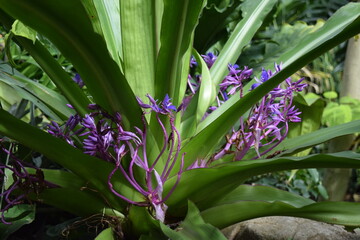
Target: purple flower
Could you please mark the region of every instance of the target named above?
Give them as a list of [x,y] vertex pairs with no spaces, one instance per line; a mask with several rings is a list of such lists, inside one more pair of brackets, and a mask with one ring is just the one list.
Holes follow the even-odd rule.
[[[252,69],[248,69],[247,67],[244,67],[244,70],[240,70],[238,65],[237,64],[233,65],[230,64],[228,65],[229,73],[222,82],[219,86],[222,94],[227,97],[227,96],[223,94],[226,93],[226,90],[229,90],[228,93],[230,95],[236,94],[237,90],[240,90],[240,94],[242,97],[242,88],[243,84],[242,82],[247,79],[252,75]],[[228,98],[224,98],[225,102]],[[231,89],[228,88],[231,87]]]
[[171,100],[168,95],[169,94],[166,94],[164,100],[162,102],[162,109],[169,113],[172,111],[177,111],[177,108],[173,105],[172,104],[170,101]]
[[145,96],[148,97],[150,102],[150,104],[146,104],[143,102],[142,101],[139,97],[136,97],[137,101],[140,106],[141,107],[145,109],[151,109],[151,110],[156,112],[160,112],[160,108],[155,100],[148,94]]
[[95,120],[92,116],[87,114],[82,120],[82,125],[86,128],[90,130],[95,130],[96,128]]
[[[285,139],[288,132],[288,122],[300,122],[301,118],[298,116],[302,113],[292,104],[294,94],[303,90],[307,85],[302,83],[302,79],[293,82],[289,77],[284,83],[273,89],[270,93],[265,95],[258,104],[252,108],[247,119],[240,117],[240,125],[238,129],[234,129],[232,133],[228,135],[226,144],[212,157],[212,161],[217,160],[223,157],[227,154],[234,153],[234,160],[240,160],[252,149],[257,153],[257,158],[262,156],[276,147],[279,143]],[[224,92],[231,94],[238,90],[242,91],[242,81],[243,75],[250,76],[251,71],[246,68],[242,71],[239,70],[237,65],[229,65],[229,74],[220,85],[220,90],[219,94],[224,99]],[[273,75],[281,70],[281,65],[275,64],[275,73],[269,70],[262,69],[261,75],[260,79],[254,78],[258,82],[251,86],[251,90],[255,89],[259,85],[269,80]],[[268,146],[265,150],[261,150],[263,146]]]
[[196,67],[198,65],[194,57],[195,56],[191,56],[190,61],[190,68]]
[[268,71],[263,68],[262,71],[262,72],[260,80],[259,79],[255,77],[255,80],[258,82],[256,83],[251,86],[251,90],[255,89],[257,87],[268,80],[272,75],[272,72],[270,70]]
[[[0,219],[2,223],[7,225],[12,224],[6,220],[5,216],[5,212],[16,205],[24,203],[28,199],[28,195],[32,194],[36,195],[40,193],[45,189],[58,187],[56,185],[49,182],[44,179],[43,172],[38,168],[29,165],[16,157],[12,151],[13,147],[12,148],[13,144],[10,144],[10,148],[6,149],[4,146],[0,146],[1,150],[7,154],[10,160],[8,164],[4,164],[0,162],[0,172],[1,178],[5,180],[5,171],[7,170],[11,172],[6,174],[7,177],[12,177],[13,179],[12,184],[0,194],[2,200],[2,204],[0,212]],[[35,170],[35,174],[30,174],[27,170],[31,168]]]
[[81,78],[79,74],[76,73],[73,79],[74,82],[81,88],[82,88],[86,85],[85,84]]
[[51,122],[48,126],[48,133],[49,133],[54,136],[65,140],[71,145],[74,146],[74,142],[72,138],[71,137],[71,132],[74,128],[74,122],[76,121],[76,117],[74,117],[72,116],[64,126],[60,127],[55,121],[51,121]]
[[[164,221],[167,207],[165,202],[170,196],[179,182],[183,170],[184,160],[184,155],[180,156],[181,137],[174,124],[175,119],[173,112],[178,110],[171,102],[171,99],[167,94],[160,103],[148,94],[149,103],[144,103],[139,97],[137,100],[140,106],[144,109],[157,113],[155,117],[163,133],[164,140],[163,145],[158,156],[154,159],[148,159],[147,154],[147,123],[144,115],[142,116],[143,126],[142,130],[136,126],[134,131],[128,131],[123,128],[121,115],[118,113],[111,114],[102,109],[98,105],[92,104],[88,108],[94,111],[82,117],[78,115],[71,116],[66,123],[62,126],[54,122],[49,125],[49,133],[57,137],[72,141],[77,136],[79,140],[85,138],[82,142],[71,145],[83,149],[84,153],[94,156],[103,160],[114,164],[114,168],[108,176],[108,185],[111,191],[117,196],[128,203],[149,208],[154,214],[154,218]],[[117,192],[112,183],[112,179],[118,170],[134,189],[144,196],[145,201],[137,202],[130,199]],[[163,187],[177,163],[180,167],[177,173],[177,180],[167,195],[163,196]],[[139,179],[134,173],[136,169],[144,172],[145,180],[145,185],[143,179]],[[162,165],[162,169],[155,168],[158,162],[163,160]],[[167,115],[168,117],[163,119],[160,115]],[[169,121],[169,123],[162,122]]]
[[177,109],[170,101],[170,99],[167,93],[163,101],[158,104],[156,100],[148,94],[145,96],[149,98],[150,104],[145,104],[141,99],[137,97],[137,100],[140,106],[141,107],[145,109],[149,109],[154,112],[166,115],[168,114],[172,114],[173,111],[177,111]]
[[201,55],[206,63],[209,69],[210,69],[216,60],[217,58],[218,57],[211,52],[210,52],[205,55]]

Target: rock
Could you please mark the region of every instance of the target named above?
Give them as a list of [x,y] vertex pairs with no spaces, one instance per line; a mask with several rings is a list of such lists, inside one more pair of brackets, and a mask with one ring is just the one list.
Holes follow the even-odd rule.
[[301,218],[287,217],[279,217],[266,217],[245,221],[231,226],[222,230],[225,236],[230,240],[360,240],[360,233],[356,231],[354,233],[346,231],[343,226],[333,225]]

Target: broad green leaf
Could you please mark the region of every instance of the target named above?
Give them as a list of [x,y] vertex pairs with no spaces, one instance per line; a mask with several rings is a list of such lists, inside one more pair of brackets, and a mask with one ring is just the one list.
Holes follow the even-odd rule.
[[66,118],[64,115],[60,114],[57,113],[47,106],[45,102],[43,102],[30,93],[26,90],[25,89],[15,85],[12,86],[8,85],[0,80],[1,82],[2,89],[0,90],[3,92],[7,90],[11,90],[8,92],[12,92],[14,93],[14,97],[16,97],[19,99],[23,99],[36,102],[36,106],[41,110],[41,112],[45,114],[56,121],[61,121]]
[[325,107],[322,118],[322,123],[325,125],[330,127],[333,126],[346,123],[351,121],[353,117],[352,116],[352,110],[350,106],[346,105],[340,105],[336,103],[330,103]]
[[200,212],[192,202],[189,202],[188,207],[188,211],[184,221],[180,225],[177,230],[172,230],[167,226],[163,224],[160,225],[162,230],[166,236],[173,240],[184,240],[203,239],[207,239],[226,240],[225,236],[222,234],[220,230],[209,224],[204,222],[200,215]]
[[343,96],[345,97],[341,97],[339,101],[340,104],[345,104],[353,106],[360,105],[360,100],[349,96]]
[[[156,232],[160,231],[160,227],[159,225],[160,221],[154,219],[150,212],[148,208],[143,207],[139,207],[133,205],[129,207],[128,217],[129,221],[124,224],[124,227],[128,233],[129,231],[131,235],[136,236],[137,240],[141,235],[148,234],[152,232],[156,233]],[[145,237],[144,237],[144,239],[150,239]]]
[[347,105],[351,107],[352,115],[352,120],[359,120],[360,118],[360,100],[347,96],[343,96],[345,97],[341,97],[339,103],[343,105]]
[[20,103],[21,99],[21,98],[16,90],[12,87],[7,84],[0,81],[0,95],[1,107],[4,109],[8,111],[10,110],[12,106],[14,106],[19,103]]
[[[154,90],[156,59],[158,46],[157,45],[156,25],[155,22],[156,20],[155,1],[141,0],[120,0],[121,31],[124,68],[124,74],[135,95],[144,99],[146,94],[155,95],[155,88]],[[165,96],[161,96],[162,99]]]
[[[197,24],[201,12],[204,5],[204,0],[196,1],[187,0],[179,1],[165,0],[162,19],[160,35],[160,47],[156,64],[155,79],[155,99],[159,99],[160,102],[167,93],[172,100],[173,105],[180,106],[184,96],[186,88],[187,75],[183,74],[188,72],[190,59],[189,53],[192,43],[194,30]],[[150,123],[151,129],[159,145],[162,146],[162,142],[161,130],[156,121],[154,114],[153,113]],[[179,126],[179,119],[177,122],[177,126]]]
[[36,38],[36,31],[28,27],[21,22],[17,20],[13,23],[11,31],[14,35],[19,36],[26,38],[30,40],[35,44]]
[[[325,202],[315,203],[301,207],[297,207],[281,202],[273,202],[273,203],[257,201],[240,201],[235,203],[222,205],[202,211],[201,215],[205,221],[219,228],[223,228],[229,226],[238,222],[259,217],[270,216],[291,216],[305,218],[335,224],[356,227],[360,226],[360,218],[358,213],[360,210],[360,203],[342,202]],[[219,219],[219,213],[223,216]]]
[[324,92],[323,94],[325,98],[330,99],[334,99],[338,98],[338,96],[337,92],[333,91],[327,91],[329,92]]
[[95,31],[104,37],[106,42],[107,48],[111,56],[121,69],[122,65],[122,61],[121,63],[122,55],[122,45],[121,41],[120,20],[119,13],[120,15],[119,1],[117,0],[98,1],[90,0],[82,0],[82,2],[87,11],[89,17],[93,25]]
[[96,240],[113,240],[115,239],[113,235],[113,232],[111,227],[110,227],[106,229],[101,232],[95,239]]
[[161,231],[152,231],[154,232],[149,232],[151,233],[144,235],[146,234],[141,235],[139,239],[140,240],[168,240],[168,236],[167,238]]
[[[188,0],[180,1],[164,0],[164,10],[161,28],[160,39],[160,46],[156,69],[155,88],[156,98],[161,99],[167,94],[171,97],[175,106],[179,106],[185,93],[185,88],[182,82],[188,79],[181,79],[182,68],[188,68],[190,59],[184,59],[184,56],[191,43],[193,33],[204,4],[204,0],[196,1],[192,1]],[[179,86],[183,86],[180,90]]]
[[23,226],[27,224],[29,224],[34,221],[35,217],[35,209],[34,205],[29,205],[22,204],[14,206],[7,211],[4,214],[6,221],[11,223],[10,225],[6,225],[2,223],[0,223],[0,239],[7,239],[9,235],[15,232]]
[[[273,28],[269,28],[265,36],[264,35],[265,39],[271,36],[271,40],[264,42],[264,55],[258,58],[262,58],[261,60],[257,60],[254,66],[254,71],[260,71],[262,67],[273,67],[274,62],[279,63],[278,59],[290,49],[297,45],[302,41],[303,37],[315,31],[320,28],[324,24],[325,20],[318,20],[315,25],[308,25],[307,23],[300,21],[296,22],[292,25],[286,23],[278,27],[274,26]],[[244,50],[244,53],[240,57],[240,63],[247,64],[252,63],[252,59],[255,57],[251,51],[251,47]]]
[[240,99],[237,93],[209,116],[199,128],[200,130],[182,149],[182,153],[186,152],[185,161],[185,166],[189,166],[194,160],[205,158],[211,153],[218,143],[219,139],[225,136],[226,134],[241,116],[266,94],[308,62],[328,50],[350,37],[360,32],[360,3],[350,3],[339,10],[317,31],[307,35],[300,45],[283,55],[279,60],[284,62],[283,69],[269,80],[250,92]]
[[299,97],[298,101],[302,104],[310,106],[314,104],[320,99],[322,98],[318,95],[314,93],[308,92],[310,93],[305,94],[304,96],[302,95],[300,96],[303,96],[303,99],[302,101]]
[[200,89],[192,97],[191,101],[189,105],[186,109],[183,117],[182,118],[182,124],[181,128],[182,132],[181,136],[185,139],[189,136],[192,136],[195,132],[197,124],[201,121],[208,109],[211,104],[212,104],[213,100],[216,96],[216,88],[211,79],[210,73],[208,68],[205,62],[196,50],[193,50],[193,55],[195,58],[201,69],[201,82]]
[[[13,1],[9,0],[1,0],[0,3],[2,9],[10,15],[44,35],[53,42],[67,59],[72,62],[74,66],[84,81],[95,102],[107,110],[113,112],[117,111],[122,113],[123,121],[126,128],[136,125],[141,127],[141,112],[131,88],[122,74],[117,64],[111,57],[107,49],[104,39],[95,32],[84,7],[79,1],[65,0],[59,2],[36,0],[30,2],[26,0]],[[31,12],[31,14],[23,14],[26,12]]]
[[[288,133],[287,138],[292,138],[313,132],[320,128],[322,114],[323,114],[324,105],[324,101],[320,97],[314,102],[312,98],[310,98],[311,104],[308,103],[306,94],[303,98],[303,96],[299,94],[294,97],[294,101],[295,105],[301,113],[300,117],[302,122],[296,123],[290,123],[289,126],[290,129]],[[311,149],[308,149],[297,154],[297,156],[305,156],[310,153]]]
[[234,64],[240,55],[243,47],[247,45],[261,26],[265,18],[272,9],[277,2],[276,0],[246,0],[242,5],[242,11],[243,19],[239,22],[223,48],[214,64],[210,70],[211,75],[213,82],[217,85],[221,83],[221,82],[228,72],[227,67],[229,63]]
[[93,189],[87,189],[85,188],[81,190],[77,189],[65,188],[52,188],[43,190],[40,194],[31,196],[33,200],[38,200],[44,203],[52,206],[66,211],[73,214],[80,216],[89,216],[95,214],[104,214],[105,209],[109,207],[107,204],[106,200],[101,198],[101,195],[96,193]]
[[[180,130],[180,134],[182,137],[182,139],[184,139],[186,134],[183,132],[181,131],[183,130],[181,126],[182,122],[183,121],[185,117],[183,111],[179,111],[175,116],[175,127]],[[183,59],[183,63],[186,64],[187,64],[189,59],[191,58],[193,50],[192,46],[190,44],[189,48],[185,54]],[[188,79],[190,68],[190,64],[188,64],[188,67],[183,67],[182,70],[181,75],[181,79]],[[179,89],[183,89],[185,93],[188,83],[188,81],[182,81],[181,83],[180,81]],[[177,107],[180,107],[182,103],[183,105],[184,103],[186,98],[189,98],[189,96],[185,96],[185,94],[184,93],[180,106]],[[196,125],[189,121],[188,124]],[[192,130],[188,132],[190,132],[194,129],[190,129],[188,130]],[[193,111],[194,109],[196,107],[193,107]]]
[[[360,8],[358,3],[352,3],[342,8],[330,18],[331,22],[326,22],[324,26],[316,31],[306,35],[301,39],[291,48],[287,48],[285,52],[278,57],[276,61],[278,63],[283,62],[283,72],[288,70],[292,72],[283,77],[283,80],[290,76],[302,67],[315,58],[343,41],[359,32],[360,24],[359,14]],[[202,130],[207,126],[214,121],[232,106],[239,101],[239,95],[235,95],[226,102],[199,125],[198,132]],[[244,93],[248,92],[252,84],[256,82],[253,80],[244,87]],[[263,67],[268,68],[272,68],[274,63],[273,62],[268,65]],[[290,68],[284,67],[285,66],[292,66]],[[341,25],[336,23],[341,21]],[[337,36],[333,34],[339,34]]]
[[[42,169],[42,171],[44,175],[45,180],[64,188],[69,188],[76,189],[80,191],[82,188],[86,188],[87,184],[83,179],[76,175],[70,172],[62,170],[56,169]],[[35,174],[36,170],[32,168],[27,168],[27,171],[31,174]]]
[[358,27],[360,20],[360,3],[349,3],[337,11],[327,20],[323,26],[315,31],[305,35],[299,40],[299,44],[293,46],[293,48],[289,49],[277,59],[277,63],[282,62],[284,68],[292,65],[296,65],[300,68],[315,58],[315,57],[308,56],[307,52],[311,52],[317,56],[318,56],[350,37],[356,35],[360,31]]
[[[94,157],[84,154],[80,150],[73,147],[62,140],[54,137],[15,118],[5,111],[0,108],[0,133],[23,144],[28,147],[43,154],[50,159],[55,162],[72,171],[72,172],[90,183],[93,188],[100,192],[107,200],[114,209],[122,210],[127,204],[115,196],[110,190],[107,183],[109,173],[113,170],[114,166],[109,163]],[[114,174],[113,181],[114,188],[123,195],[135,201],[143,201],[142,195],[135,191],[119,172]]]
[[[39,65],[47,74],[56,85],[59,89],[72,105],[80,114],[85,115],[88,111],[87,107],[90,102],[88,98],[74,82],[70,77],[53,57],[45,47],[37,40],[34,45],[30,40],[20,37],[16,37],[16,39],[29,53],[37,62]],[[13,19],[1,10],[0,11],[0,21],[7,27],[11,26]],[[58,105],[58,108],[66,107]]]
[[241,185],[235,189],[227,194],[212,206],[217,206],[225,204],[229,204],[234,203],[240,201],[258,201],[273,202],[280,201],[293,206],[298,207],[302,207],[314,203],[314,201],[289,192],[266,186],[259,186]]
[[65,105],[68,103],[64,97],[58,93],[48,88],[41,84],[31,80],[27,78],[20,73],[16,70],[12,69],[7,64],[2,64],[0,67],[0,81],[6,84],[16,90],[17,94],[23,98],[28,100],[32,102],[37,106],[45,113],[57,120],[61,119],[63,120],[74,114],[74,111]]
[[337,137],[355,133],[360,132],[359,126],[360,124],[360,120],[356,120],[351,122],[331,127],[321,129],[314,132],[293,138],[285,140],[276,147],[273,151],[269,152],[270,155],[275,151],[283,151],[280,155],[289,155],[294,154],[301,151],[305,149],[319,144],[330,140]]
[[[266,173],[277,171],[294,169],[309,168],[360,168],[360,155],[352,152],[342,152],[333,154],[317,154],[304,157],[288,157],[268,159],[240,161],[229,163],[212,168],[195,169],[184,172],[180,181],[176,189],[166,203],[169,207],[168,211],[170,215],[179,216],[184,216],[184,212],[186,208],[186,203],[187,199],[193,201],[201,211],[207,208],[233,190],[250,177]],[[170,190],[176,179],[174,177],[165,183],[164,190],[164,195]],[[208,194],[210,191],[212,194]]]

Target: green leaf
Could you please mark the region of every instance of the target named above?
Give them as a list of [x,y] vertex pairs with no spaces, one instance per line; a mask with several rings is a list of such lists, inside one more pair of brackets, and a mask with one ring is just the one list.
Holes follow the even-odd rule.
[[[184,97],[186,89],[187,75],[189,71],[190,55],[193,37],[193,33],[198,21],[201,12],[204,5],[204,0],[196,1],[187,0],[179,1],[165,0],[160,35],[160,47],[156,64],[155,79],[155,99],[163,100],[166,94],[168,94],[172,100],[173,105],[180,106]],[[162,131],[158,125],[158,124],[153,113],[150,122],[151,130],[157,140],[159,146],[162,146]],[[178,119],[175,125],[179,126],[180,122]]]
[[159,221],[154,219],[153,216],[152,217],[148,208],[133,205],[129,207],[129,211],[128,216],[129,221],[125,223],[125,225],[126,231],[130,232],[130,234],[139,238],[139,236],[151,233],[152,231],[156,236],[156,232],[160,231]]
[[96,240],[113,240],[115,239],[113,235],[113,232],[111,227],[110,227],[106,229],[101,232],[95,239]]
[[200,216],[200,212],[192,202],[188,202],[188,212],[184,221],[179,226],[177,231],[171,229],[163,224],[160,225],[162,230],[166,236],[173,240],[183,240],[204,239],[209,239],[226,240],[225,236],[221,232],[220,230],[209,224],[204,222],[204,221]]
[[349,96],[343,96],[345,97],[341,97],[339,103],[341,104],[345,104],[353,106],[359,105],[360,104],[360,100]]
[[307,96],[303,97],[302,95],[298,94],[293,100],[295,105],[301,113],[300,117],[302,122],[298,123],[290,123],[290,129],[287,138],[291,138],[309,133],[319,129],[321,123],[321,119],[324,107],[324,101],[319,97],[315,102],[313,98],[309,100],[313,103],[308,104]]
[[[83,179],[73,173],[67,171],[56,169],[42,169],[41,171],[43,172],[45,180],[64,188],[70,188],[74,189],[79,190],[83,188],[86,188],[87,184]],[[28,173],[32,174],[36,174],[36,170],[32,168],[27,168]]]
[[16,70],[12,69],[8,65],[2,64],[0,67],[0,81],[6,84],[14,89],[19,96],[32,102],[37,106],[45,113],[51,117],[56,120],[63,120],[74,114],[74,111],[65,105],[68,103],[64,97],[58,93],[48,88],[41,84],[31,80],[27,78],[20,73]]
[[[26,146],[36,151],[40,152],[53,161],[72,171],[72,172],[90,183],[97,191],[101,192],[102,196],[107,199],[110,205],[114,208],[121,211],[128,204],[117,198],[110,190],[107,183],[109,173],[113,170],[114,166],[109,163],[94,157],[84,154],[80,150],[73,147],[62,140],[54,137],[17,119],[5,111],[0,108],[0,133],[10,138],[20,142]],[[143,201],[142,195],[134,190],[121,174],[117,172],[113,178],[113,184],[116,190],[125,196],[136,201]]]
[[[287,138],[292,138],[313,132],[320,128],[322,113],[323,115],[324,102],[319,96],[316,101],[310,96],[309,101],[307,96],[303,97],[302,95],[298,94],[293,100],[295,105],[301,113],[300,117],[302,122],[294,123],[289,123],[289,130]],[[311,148],[297,154],[296,156],[305,156],[309,154],[311,150]],[[308,101],[312,102],[309,106]]]
[[[36,61],[43,70],[51,79],[56,85],[66,98],[72,106],[76,109],[78,113],[84,115],[89,112],[87,107],[90,102],[86,95],[84,93],[70,77],[69,75],[62,67],[54,58],[46,48],[37,40],[34,45],[30,40],[22,37],[16,37],[17,42],[26,49],[29,53]],[[10,27],[14,20],[0,9],[0,20],[5,27]]]
[[19,36],[26,38],[30,40],[35,44],[36,38],[36,31],[25,25],[21,22],[17,20],[13,23],[11,31],[14,35]]
[[82,0],[82,2],[87,11],[89,17],[93,25],[95,31],[104,37],[106,42],[107,48],[111,56],[121,69],[122,68],[122,64],[121,60],[123,55],[122,50],[121,27],[119,13],[120,15],[119,1],[117,0],[98,1],[90,0]]
[[[297,45],[302,41],[303,37],[315,31],[320,28],[324,24],[325,20],[318,20],[315,25],[308,25],[304,22],[300,21],[296,22],[292,25],[286,23],[278,27],[276,26],[272,27],[275,29],[269,28],[269,33],[264,36],[266,38],[271,36],[271,40],[264,43],[264,55],[258,58],[263,58],[260,62],[255,64],[255,68],[258,72],[263,66],[272,67],[275,62],[279,63],[278,59],[290,49]],[[254,55],[251,51],[251,46],[248,51],[244,50],[244,55],[241,56],[240,61],[243,60],[247,64],[252,63],[251,58],[254,58]],[[250,62],[246,57],[250,58]],[[259,60],[255,61],[258,62]]]
[[270,155],[275,151],[283,151],[280,155],[289,155],[294,154],[301,151],[305,149],[319,144],[330,140],[337,137],[355,133],[359,132],[360,120],[350,122],[332,127],[324,128],[311,133],[296,137],[297,138],[286,139],[276,147],[273,151],[269,152]]
[[[59,2],[36,0],[30,2],[26,0],[13,1],[9,0],[0,0],[1,8],[11,16],[18,19],[27,25],[33,28],[45,36],[54,43],[65,57],[70,60],[84,81],[95,102],[110,112],[118,112],[122,113],[123,121],[126,128],[133,126],[142,126],[141,119],[141,112],[131,88],[122,74],[117,64],[111,57],[107,49],[104,39],[95,32],[84,7],[79,1],[65,0]],[[23,14],[30,12],[32,14]]]
[[[360,155],[352,152],[341,152],[333,154],[316,154],[303,157],[288,157],[268,159],[240,161],[229,163],[212,168],[190,170],[183,173],[179,184],[166,203],[169,206],[168,213],[175,216],[183,216],[184,214],[187,199],[193,201],[198,207],[201,210],[205,209],[220,199],[226,194],[233,190],[247,179],[254,176],[262,174],[276,171],[305,168],[360,168]],[[168,192],[176,181],[176,176],[165,182],[164,191],[164,195]],[[210,191],[212,194],[208,194]]]
[[160,231],[158,232],[151,232],[148,234],[144,235],[144,234],[140,236],[139,240],[168,240],[168,238]]
[[352,110],[350,106],[346,105],[340,105],[336,103],[329,103],[324,110],[322,121],[323,124],[330,127],[333,126],[346,123],[351,121],[353,117],[352,116]]
[[52,206],[56,208],[61,209],[73,214],[80,216],[89,216],[95,214],[103,214],[106,208],[108,208],[106,200],[101,198],[101,196],[97,195],[92,189],[86,188],[82,189],[62,188],[53,188],[44,190],[38,195],[31,195],[31,198]]
[[260,186],[240,185],[232,191],[216,202],[213,206],[215,206],[234,203],[240,201],[260,201],[273,202],[280,201],[293,206],[298,207],[302,207],[314,203],[314,201],[312,200],[289,192],[266,186]]
[[2,223],[0,223],[0,239],[7,239],[7,237],[11,234],[15,232],[23,226],[30,223],[34,221],[35,217],[35,207],[32,205],[19,204],[11,208],[7,211],[4,214],[6,221],[10,222],[11,224],[10,225],[6,225]]
[[[205,221],[219,228],[223,228],[229,226],[238,222],[259,217],[270,216],[291,216],[305,218],[334,224],[357,227],[360,226],[360,218],[358,214],[360,210],[360,203],[342,202],[325,202],[315,203],[301,207],[297,207],[281,202],[272,202],[274,203],[255,201],[240,201],[232,204],[226,204],[211,208],[201,212],[201,215]],[[219,219],[219,213],[223,216]]]
[[[120,0],[122,46],[123,52],[124,74],[136,96],[144,98],[147,93],[154,97],[155,89],[154,90],[156,58],[158,49],[157,43],[158,37],[156,34],[156,26],[155,22],[156,16],[155,5],[155,1],[141,0]],[[164,96],[159,97],[163,98]]]
[[196,1],[192,1],[188,0],[180,1],[164,0],[164,12],[162,21],[160,38],[161,46],[159,51],[156,69],[155,87],[156,99],[163,99],[166,93],[174,100],[172,101],[175,106],[179,106],[185,93],[185,87],[187,86],[181,83],[187,80],[187,78],[181,79],[183,68],[189,68],[189,63],[190,59],[184,59],[184,55],[188,50],[191,44],[193,32],[197,23],[204,4],[204,0]]
[[240,55],[243,47],[247,45],[261,26],[265,18],[272,9],[277,2],[276,0],[246,0],[242,5],[242,11],[243,19],[239,22],[231,35],[223,48],[214,64],[210,70],[211,76],[213,81],[216,85],[220,84],[224,77],[227,75],[228,71],[227,67],[229,63],[234,64]]
[[339,103],[342,105],[347,105],[351,107],[352,113],[352,120],[359,120],[360,118],[360,100],[347,96],[343,96],[345,97],[341,97]]
[[[300,68],[315,58],[308,55],[307,52],[310,52],[316,56],[318,56],[347,39],[355,35],[360,31],[358,27],[360,24],[360,3],[349,3],[338,10],[327,20],[323,26],[315,31],[305,35],[299,40],[299,44],[293,46],[293,48],[289,49],[277,59],[277,63],[283,62],[283,68],[295,64]],[[351,29],[356,31],[354,33]]]
[[318,190],[321,195],[324,199],[329,199],[329,196],[325,187],[320,183],[318,186]]
[[[186,153],[185,160],[185,168],[197,159],[202,159],[212,153],[221,138],[225,136],[227,132],[231,129],[241,116],[266,94],[279,84],[285,79],[290,76],[309,61],[348,38],[360,32],[360,3],[350,3],[339,10],[317,31],[307,35],[300,44],[293,49],[282,56],[279,60],[284,62],[283,69],[268,81],[262,84],[252,91],[251,91],[242,98],[237,94],[232,97],[209,116],[199,127],[198,133],[182,148],[181,152]],[[174,168],[175,173],[179,168]],[[250,88],[248,83],[248,89]]]
[[195,94],[192,98],[190,104],[186,109],[183,117],[182,118],[182,125],[181,127],[182,133],[181,135],[183,139],[193,135],[195,132],[197,125],[202,119],[216,96],[216,88],[211,79],[210,73],[208,68],[205,62],[197,51],[193,49],[193,55],[195,58],[201,69],[201,83],[200,88]]
[[338,96],[337,92],[333,91],[327,91],[329,92],[324,92],[323,94],[325,98],[330,99],[334,99],[338,98]]

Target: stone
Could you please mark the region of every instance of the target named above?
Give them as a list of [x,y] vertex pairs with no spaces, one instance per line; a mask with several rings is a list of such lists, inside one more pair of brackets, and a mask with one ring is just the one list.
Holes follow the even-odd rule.
[[289,217],[281,217],[278,216],[274,217],[266,217],[245,221],[231,226],[222,230],[223,234],[230,240],[360,240],[360,231],[350,232],[346,231],[343,226],[328,224],[311,220],[301,218]]

